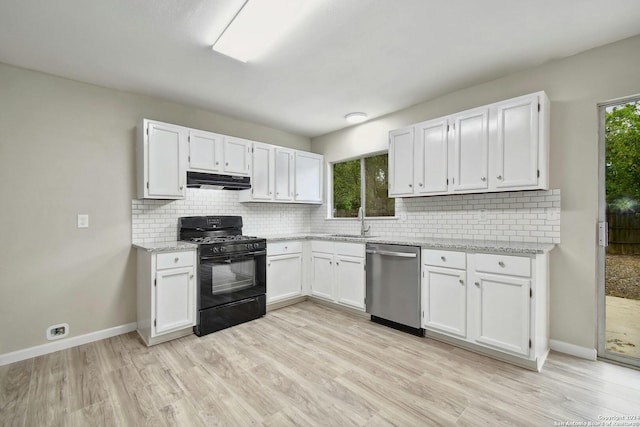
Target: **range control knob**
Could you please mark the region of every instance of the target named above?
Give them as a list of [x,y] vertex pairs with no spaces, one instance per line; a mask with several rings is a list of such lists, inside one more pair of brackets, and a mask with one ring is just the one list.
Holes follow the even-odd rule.
[[218,247],[213,247],[212,249],[211,247],[211,252],[216,253],[220,250],[219,249]]

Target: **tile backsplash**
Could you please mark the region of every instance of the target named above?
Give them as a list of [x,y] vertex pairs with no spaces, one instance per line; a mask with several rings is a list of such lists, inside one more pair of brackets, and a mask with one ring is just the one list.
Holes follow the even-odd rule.
[[[420,240],[431,238],[460,239],[473,239],[507,241],[549,243],[560,243],[560,190],[547,190],[441,196],[396,199],[396,219],[378,220],[379,219],[366,220],[366,225],[371,227],[369,235],[390,236]],[[360,233],[360,223],[354,220],[326,219],[327,209],[325,206],[312,212],[310,228],[315,231],[345,234]]]
[[[560,243],[560,190],[534,191],[476,194],[396,199],[396,219],[367,219],[366,224],[372,226],[369,234],[414,239],[441,238],[473,239],[549,243]],[[328,206],[288,204],[239,203],[239,192],[201,189],[187,189],[187,199],[174,201],[158,200],[132,200],[132,242],[137,243],[153,243],[176,240],[177,236],[177,218],[181,216],[204,215],[242,215],[244,224],[243,232],[247,235],[267,235],[312,232],[342,233],[346,234],[359,233],[361,224],[353,219],[326,219]]]
[[184,216],[211,215],[239,215],[243,217],[243,234],[248,235],[283,234],[305,232],[309,232],[309,217],[311,208],[307,205],[256,203],[239,203],[239,192],[226,190],[195,189],[187,188],[187,199],[174,201],[160,200],[132,200],[132,243],[154,243],[177,240],[177,218]]

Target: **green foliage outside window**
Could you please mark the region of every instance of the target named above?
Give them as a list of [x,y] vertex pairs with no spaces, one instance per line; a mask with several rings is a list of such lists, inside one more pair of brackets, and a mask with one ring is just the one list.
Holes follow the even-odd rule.
[[606,187],[607,209],[618,211],[633,211],[640,212],[640,105],[638,102],[607,108],[605,122],[606,150]]
[[[365,215],[369,217],[384,216],[395,216],[395,200],[388,198],[388,154],[372,156],[333,164],[333,217],[341,218],[357,217],[359,209],[362,205],[364,196]],[[364,179],[364,195],[362,189],[362,183]]]
[[333,190],[334,212],[334,217],[357,217],[359,209],[361,205],[361,163],[360,159],[347,161],[334,164],[333,169]]

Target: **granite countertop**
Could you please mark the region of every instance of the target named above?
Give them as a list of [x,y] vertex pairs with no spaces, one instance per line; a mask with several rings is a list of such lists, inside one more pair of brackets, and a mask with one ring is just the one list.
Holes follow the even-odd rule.
[[552,243],[514,242],[497,241],[493,240],[461,239],[441,239],[437,238],[427,239],[416,239],[403,237],[385,236],[376,236],[362,237],[354,235],[353,236],[334,234],[309,232],[311,233],[303,233],[260,236],[266,238],[268,243],[273,242],[295,240],[322,240],[364,243],[399,244],[403,245],[416,246],[426,249],[435,249],[456,250],[468,252],[481,252],[485,253],[489,252],[506,254],[541,254],[551,251],[556,245]]
[[196,249],[198,248],[198,245],[192,243],[180,241],[172,241],[168,242],[144,243],[133,243],[132,246],[138,249],[146,250],[148,252],[161,252],[174,251]]

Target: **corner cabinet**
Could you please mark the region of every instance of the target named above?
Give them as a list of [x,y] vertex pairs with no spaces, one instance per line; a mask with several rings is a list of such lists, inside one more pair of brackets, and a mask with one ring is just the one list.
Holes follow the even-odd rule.
[[165,123],[147,120],[145,119],[138,127],[138,133],[136,145],[137,171],[137,186],[138,198],[163,199],[184,199],[186,194],[187,146],[187,130],[182,127]]
[[321,204],[323,197],[323,156],[314,153],[282,148],[264,143],[254,143],[251,152],[252,171],[251,176],[252,189],[240,191],[239,201],[244,202],[301,203],[310,204]]
[[137,329],[140,336],[148,346],[187,335],[193,333],[192,329],[196,321],[196,249],[165,252],[150,252],[139,248],[137,266]]
[[523,96],[412,125],[405,128],[389,131],[389,153],[390,197],[411,197],[435,195],[544,189],[548,189],[549,129],[549,101],[544,91]]
[[422,322],[428,337],[437,338],[529,368],[540,371],[549,351],[548,294],[548,254],[521,256],[498,254],[468,253],[425,249],[422,253],[423,267],[422,290]]

